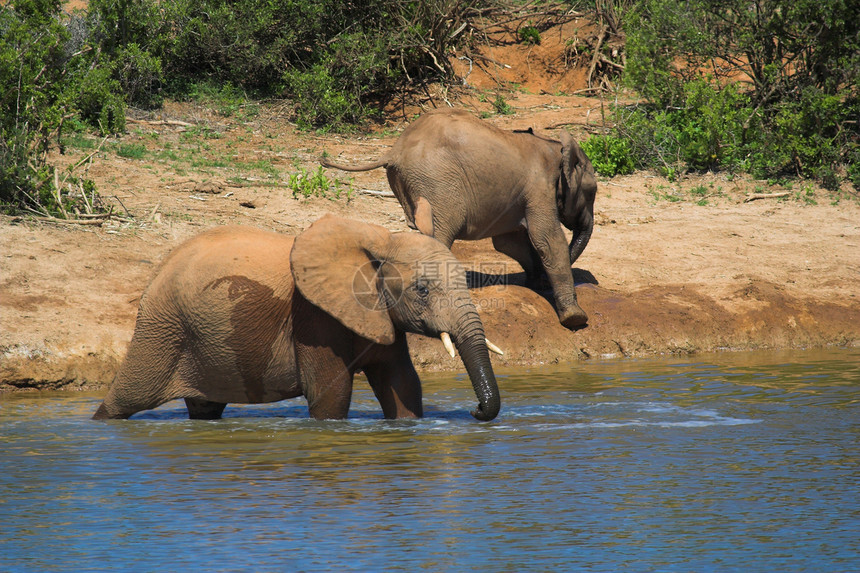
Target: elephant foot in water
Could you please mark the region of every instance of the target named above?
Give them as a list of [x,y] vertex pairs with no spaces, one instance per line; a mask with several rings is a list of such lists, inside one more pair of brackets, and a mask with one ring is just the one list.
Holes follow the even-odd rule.
[[185,401],[190,419],[209,420],[215,420],[220,419],[227,404],[209,401],[203,399],[193,398],[186,398]]

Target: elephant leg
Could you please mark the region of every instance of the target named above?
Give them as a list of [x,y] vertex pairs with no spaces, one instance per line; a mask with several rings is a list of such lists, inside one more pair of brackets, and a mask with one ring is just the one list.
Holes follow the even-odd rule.
[[[155,408],[176,397],[172,389],[177,386],[177,366],[180,360],[181,339],[164,335],[162,330],[155,328],[135,331],[126,356],[106,395],[92,419],[126,419],[138,412]],[[138,319],[138,323],[147,320],[145,316]]]
[[225,403],[214,402],[202,399],[194,398],[184,398],[190,419],[213,420],[220,419],[227,404]]
[[347,419],[351,400],[353,380],[352,375],[344,371],[330,378],[324,375],[317,377],[312,385],[305,390],[310,416],[317,420],[334,419]]
[[529,236],[532,243],[539,255],[553,289],[559,320],[566,327],[571,329],[585,325],[588,319],[587,315],[582,308],[578,305],[566,240],[560,226],[554,217],[543,217],[536,220],[542,222],[549,218],[549,223],[533,224],[534,219],[529,218]]
[[[345,419],[348,415],[352,394],[354,369],[349,366],[345,355],[328,346],[307,346],[304,340],[296,345],[300,374],[302,393],[307,399],[309,414],[316,419]],[[322,318],[321,323],[331,322],[335,319]]]
[[390,419],[403,418],[418,418],[423,416],[422,395],[420,379],[410,358],[405,333],[398,333],[395,343],[386,347],[376,346],[372,362],[362,367],[386,418]]
[[294,341],[296,361],[301,392],[306,398],[310,415],[316,419],[345,419],[348,415],[352,393],[354,372],[359,368],[355,363],[354,334],[333,317],[312,304],[298,293],[293,312],[293,331],[296,337]]
[[526,287],[535,290],[544,290],[549,287],[548,281],[539,254],[531,243],[526,229],[521,227],[515,231],[495,236],[491,239],[496,250],[514,259],[523,269],[526,275]]

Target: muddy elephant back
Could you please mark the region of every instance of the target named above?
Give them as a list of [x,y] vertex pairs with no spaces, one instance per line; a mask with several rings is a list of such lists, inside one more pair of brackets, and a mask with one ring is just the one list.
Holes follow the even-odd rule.
[[157,288],[159,283],[170,283],[178,293],[193,297],[199,296],[201,291],[226,282],[246,283],[256,283],[267,286],[278,294],[284,294],[291,289],[289,254],[293,244],[293,237],[253,228],[237,227],[219,227],[202,233],[179,246],[164,262],[151,288]]
[[290,271],[289,255],[294,238],[252,228],[228,227],[202,234],[179,249],[172,271],[173,292],[181,293],[176,302],[186,337],[187,355],[192,357],[199,376],[184,383],[199,385],[207,400],[225,403],[254,403],[274,401],[295,395],[295,365],[290,340],[292,336],[289,318],[294,294],[294,286]]

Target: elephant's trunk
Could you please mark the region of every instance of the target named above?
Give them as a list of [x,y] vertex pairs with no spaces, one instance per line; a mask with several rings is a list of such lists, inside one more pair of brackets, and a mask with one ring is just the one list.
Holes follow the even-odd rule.
[[478,420],[487,421],[494,419],[498,415],[500,408],[500,397],[498,387],[491,364],[483,328],[476,310],[470,310],[476,316],[465,319],[465,327],[454,334],[454,343],[462,359],[470,378],[476,395],[479,401],[478,407],[470,413]]
[[593,205],[589,205],[579,213],[573,225],[564,225],[574,233],[569,246],[570,263],[573,264],[585,249],[592,235],[594,223],[593,210]]

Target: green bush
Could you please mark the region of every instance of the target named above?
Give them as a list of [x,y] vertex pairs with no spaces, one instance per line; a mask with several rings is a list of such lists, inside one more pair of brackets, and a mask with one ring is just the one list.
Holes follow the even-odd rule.
[[125,128],[125,104],[122,94],[120,83],[111,77],[111,70],[106,68],[94,68],[84,75],[77,86],[74,101],[82,119],[99,130],[103,134],[110,134],[121,133]]
[[321,61],[308,68],[294,67],[287,70],[283,75],[285,90],[296,103],[298,126],[307,129],[323,126],[336,129],[346,129],[351,124],[360,123],[378,114],[380,109],[371,105],[372,100],[383,100],[393,88],[393,84],[400,76],[400,72],[388,70],[388,55],[387,46],[381,39],[367,36],[361,32],[341,36],[328,47],[326,54],[319,56]]
[[654,167],[673,173],[685,168],[700,170],[722,167],[731,169],[743,167],[747,151],[744,140],[747,123],[753,114],[748,98],[731,85],[721,89],[704,79],[697,79],[681,86],[683,97],[679,104],[668,109],[661,109],[654,105],[638,105],[616,110],[617,127],[615,131],[618,136],[629,142],[638,167]]
[[720,89],[706,80],[696,79],[684,85],[684,104],[682,109],[669,114],[677,134],[681,158],[688,166],[698,170],[714,168],[718,166],[734,167],[741,161],[743,153],[744,123],[748,121],[752,114],[748,98],[737,91],[735,85],[730,84]]
[[518,34],[519,42],[523,44],[534,45],[539,45],[541,41],[540,31],[534,26],[526,26],[519,29]]
[[112,78],[117,82],[120,91],[129,105],[146,109],[156,109],[161,107],[163,103],[162,87],[164,82],[164,78],[160,59],[145,51],[135,43],[131,43],[119,49],[111,63]]
[[63,217],[71,216],[73,210],[91,212],[101,205],[92,181],[74,176],[75,164],[60,173],[47,160],[50,145],[55,143],[64,151],[63,130],[81,130],[86,123],[105,133],[117,133],[125,128],[125,103],[120,83],[112,75],[114,70],[104,52],[93,44],[92,29],[85,18],[78,15],[67,16],[61,12],[62,3],[58,0],[14,0],[0,5],[0,205],[4,211],[14,212],[22,210]]
[[[156,45],[166,73],[173,83],[173,89],[182,89],[189,83],[209,78],[220,83],[231,83],[249,90],[272,93],[278,90],[283,70],[289,67],[293,58],[307,57],[307,50],[313,50],[315,41],[321,39],[321,26],[327,2],[272,0],[179,0],[168,4],[164,17],[168,23],[166,32]],[[157,0],[147,0],[154,4]]]
[[157,56],[175,32],[173,26],[182,24],[182,21],[175,21],[172,16],[176,14],[175,7],[185,4],[187,0],[176,2],[161,2],[157,0],[87,0],[86,41],[95,47],[110,60],[133,44],[143,51]]
[[284,80],[296,103],[297,124],[304,129],[310,129],[316,126],[325,125],[341,130],[345,124],[354,123],[362,117],[362,107],[357,99],[347,92],[338,89],[336,82],[328,67],[318,64],[306,71],[290,69],[284,73]]
[[815,177],[828,187],[837,187],[839,166],[850,161],[850,151],[860,144],[860,127],[854,119],[860,114],[860,25],[854,5],[846,0],[797,0],[789,4],[776,0],[758,0],[753,11],[745,0],[675,2],[671,0],[641,0],[625,23],[628,38],[625,80],[648,100],[648,105],[620,111],[618,134],[629,138],[640,165],[665,169],[745,169],[762,178],[792,174]]
[[847,160],[847,175],[849,180],[856,189],[860,192],[860,147],[856,147],[848,153]]
[[489,0],[432,0],[428,2],[413,2],[360,0],[348,3],[332,0],[181,0],[165,3],[158,0],[92,0],[90,24],[97,42],[109,59],[126,61],[114,70],[138,70],[147,80],[139,87],[134,73],[115,74],[131,105],[149,106],[147,98],[141,103],[141,95],[158,94],[162,78],[166,92],[181,96],[193,85],[207,81],[233,85],[257,96],[290,96],[296,104],[297,118],[302,127],[322,127],[331,121],[336,127],[363,121],[377,113],[398,92],[429,80],[454,78],[449,58],[453,47],[467,40],[468,18],[476,14],[478,8],[494,4]]
[[769,108],[770,117],[761,117],[760,109],[753,108],[747,95],[739,93],[733,85],[720,89],[697,79],[683,86],[686,96],[682,106],[663,111],[650,104],[617,109],[615,134],[629,143],[638,168],[656,168],[668,175],[687,169],[700,170],[715,169],[744,170],[760,178],[775,178],[787,175],[800,175],[817,179],[828,188],[838,188],[837,166],[842,163],[850,166],[851,133],[843,127],[850,124],[850,113],[857,114],[857,108],[836,96],[828,96],[813,88],[808,88],[798,99],[781,102]]
[[[831,189],[838,187],[838,179],[835,174],[837,165],[850,160],[849,148],[852,141],[852,133],[844,128],[851,125],[851,118],[860,115],[860,106],[835,95],[828,95],[811,86],[802,90],[798,97],[776,103],[771,107],[772,117],[764,119],[751,136],[748,147],[750,151],[750,170],[754,175],[765,178],[788,173],[795,173],[815,178]],[[857,130],[853,134],[853,140],[857,141]]]
[[60,4],[58,0],[16,0],[0,6],[0,203],[4,210],[14,210],[25,206],[52,210],[56,208],[53,191],[53,170],[45,161],[49,143],[54,136],[58,136],[64,120],[70,115],[69,95],[66,89],[65,67],[70,63],[64,51],[69,35],[58,19]]
[[612,136],[593,135],[581,143],[581,147],[588,157],[598,174],[610,177],[615,175],[632,173],[634,169],[634,163],[630,145],[627,140]]

